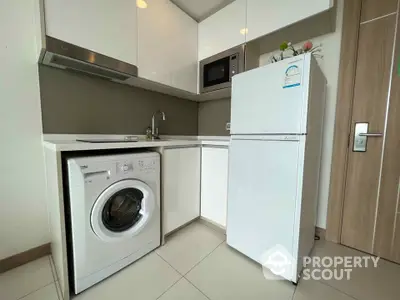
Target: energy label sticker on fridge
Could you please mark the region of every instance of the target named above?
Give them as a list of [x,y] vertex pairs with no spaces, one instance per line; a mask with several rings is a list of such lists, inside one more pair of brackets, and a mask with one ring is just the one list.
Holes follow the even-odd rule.
[[283,86],[284,90],[286,88],[291,88],[296,87],[301,85],[301,75],[300,68],[296,65],[291,65],[286,69],[285,74],[284,82]]

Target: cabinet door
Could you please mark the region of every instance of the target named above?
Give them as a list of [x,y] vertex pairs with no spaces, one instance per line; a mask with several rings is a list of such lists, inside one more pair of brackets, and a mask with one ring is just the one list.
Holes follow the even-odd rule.
[[191,92],[197,93],[197,31],[198,23],[191,18],[176,6],[168,0],[146,0],[148,5],[146,9],[138,9],[138,35],[139,39],[138,48],[138,62],[139,76],[156,82]]
[[246,27],[246,4],[247,0],[237,0],[228,5],[221,10],[199,23],[199,60],[206,58],[242,44],[245,43]]
[[286,0],[247,0],[247,26],[248,32],[246,38],[247,42],[262,36],[273,32],[307,18],[327,10],[333,6],[333,0],[304,0],[300,1]]
[[201,216],[223,227],[226,227],[227,203],[228,175],[228,149],[220,148],[208,148],[204,147],[202,150],[201,193]]
[[137,15],[136,1],[132,0],[117,0],[113,1],[109,0],[45,0],[45,10],[46,34],[50,36],[67,42],[120,60],[135,65],[137,64]]
[[162,180],[163,194],[163,234],[168,233],[190,221],[198,217],[200,213],[200,148],[165,149],[162,158],[163,172]]

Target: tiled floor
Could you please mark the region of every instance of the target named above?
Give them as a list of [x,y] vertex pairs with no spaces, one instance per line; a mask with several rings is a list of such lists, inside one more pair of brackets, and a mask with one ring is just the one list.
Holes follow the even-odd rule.
[[[225,236],[202,224],[196,222],[181,230],[168,239],[166,245],[149,254],[125,269],[99,284],[78,295],[75,299],[82,300],[124,299],[197,300],[253,299],[274,300],[373,300],[400,299],[400,266],[381,260],[377,268],[355,269],[350,280],[334,281],[311,281],[301,280],[297,287],[286,281],[269,281],[264,278],[261,267],[230,248],[225,244]],[[54,282],[53,268],[48,256],[0,275],[0,300],[20,299],[27,300],[58,300],[57,282]],[[314,251],[315,256],[350,256],[363,255],[354,250],[327,242],[318,242]]]

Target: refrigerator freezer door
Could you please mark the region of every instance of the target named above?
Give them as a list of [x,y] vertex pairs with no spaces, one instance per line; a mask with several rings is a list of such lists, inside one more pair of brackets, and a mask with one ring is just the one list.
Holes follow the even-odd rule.
[[[281,245],[292,256],[294,248],[294,239],[295,215],[298,196],[297,192],[298,182],[298,153],[302,143],[298,141],[292,141],[272,140],[268,141],[252,140],[237,140],[233,139],[230,146],[227,227],[227,243],[250,258],[262,264],[270,251],[281,250]],[[293,268],[287,268],[282,276],[287,279],[293,281]]]
[[232,82],[231,121],[231,134],[299,134],[306,133],[307,105],[307,93],[308,89],[310,61],[311,57],[308,55],[303,55],[271,64],[239,74],[233,77]]

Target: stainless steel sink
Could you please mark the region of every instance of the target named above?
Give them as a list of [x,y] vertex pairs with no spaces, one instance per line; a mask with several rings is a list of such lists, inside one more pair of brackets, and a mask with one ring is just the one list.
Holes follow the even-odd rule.
[[90,143],[125,143],[134,142],[138,142],[137,140],[133,140],[115,139],[78,139],[75,141]]
[[167,139],[161,138],[159,139],[155,139],[149,140],[147,141],[154,142],[158,142],[169,141],[172,139]]
[[136,136],[126,136],[123,138],[97,138],[79,139],[75,140],[77,141],[91,143],[121,143],[138,142],[139,140],[140,139]]
[[104,138],[96,138],[80,139],[76,139],[76,141],[90,143],[122,143],[141,142],[160,142],[169,141],[172,139],[159,138],[161,139],[144,140],[140,140],[136,137],[130,137],[128,136],[124,138],[113,138],[115,139],[109,138],[110,139]]

